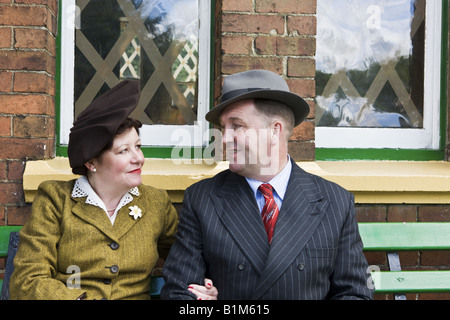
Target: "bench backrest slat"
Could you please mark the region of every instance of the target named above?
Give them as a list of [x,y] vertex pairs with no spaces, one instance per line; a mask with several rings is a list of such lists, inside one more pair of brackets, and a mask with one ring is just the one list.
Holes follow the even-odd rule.
[[21,226],[0,226],[0,257],[5,257],[7,256],[10,234],[12,232],[21,231],[19,230],[23,227]]
[[446,250],[450,249],[450,222],[418,222],[404,223],[383,222],[379,223],[359,223],[359,229],[362,239],[365,251],[392,251],[415,250]]
[[377,293],[399,293],[434,292],[449,292],[450,288],[450,271],[439,270],[441,271],[403,271],[381,272],[375,272],[371,275],[374,282]]

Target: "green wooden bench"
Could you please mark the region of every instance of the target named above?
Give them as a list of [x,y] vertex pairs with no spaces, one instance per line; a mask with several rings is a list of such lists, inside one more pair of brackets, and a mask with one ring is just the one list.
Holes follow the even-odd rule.
[[380,271],[375,267],[371,274],[375,287],[375,292],[393,294],[396,300],[406,300],[405,294],[409,293],[446,292],[450,292],[450,270],[438,270],[402,271],[398,251],[450,250],[450,222],[424,222],[398,223],[388,222],[386,223],[359,223],[359,229],[363,242],[365,251],[382,251],[387,252],[389,271]]
[[[443,292],[450,292],[450,270],[440,270],[402,271],[398,252],[405,251],[446,250],[450,250],[450,222],[428,223],[359,223],[359,229],[363,242],[365,251],[382,251],[387,253],[390,271],[378,271],[376,267],[371,274],[372,279],[375,285],[375,292],[393,294],[397,300],[404,300],[406,293]],[[16,232],[20,230],[21,226],[0,226],[0,257],[7,257],[11,232]],[[151,298],[158,298],[163,282],[162,277],[153,277],[151,287]],[[7,258],[5,277],[9,275],[8,268],[12,260]],[[0,290],[4,281],[0,280]]]

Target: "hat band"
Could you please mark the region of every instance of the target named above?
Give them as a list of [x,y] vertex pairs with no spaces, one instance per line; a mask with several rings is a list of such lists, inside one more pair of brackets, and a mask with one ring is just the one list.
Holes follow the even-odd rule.
[[270,90],[270,88],[247,88],[245,89],[241,89],[233,90],[223,94],[221,98],[221,102],[223,102],[229,100],[246,93],[255,91],[264,90]]

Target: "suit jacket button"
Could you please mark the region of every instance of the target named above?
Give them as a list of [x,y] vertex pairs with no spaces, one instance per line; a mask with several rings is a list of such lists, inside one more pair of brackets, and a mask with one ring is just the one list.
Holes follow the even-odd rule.
[[114,274],[118,272],[119,271],[119,267],[116,265],[114,265],[110,267],[110,268],[111,273],[115,273]]
[[298,266],[298,270],[303,271],[305,267],[305,265],[303,264],[299,264]]
[[110,245],[111,249],[113,250],[117,250],[119,248],[119,244],[115,242],[112,242]]
[[244,270],[245,268],[245,264],[239,264],[238,269],[240,270]]

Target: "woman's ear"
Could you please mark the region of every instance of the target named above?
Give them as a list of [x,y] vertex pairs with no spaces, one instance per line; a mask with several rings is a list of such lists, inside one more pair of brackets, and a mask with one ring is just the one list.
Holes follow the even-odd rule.
[[89,171],[93,173],[96,173],[96,169],[94,163],[94,162],[95,161],[91,160],[87,162],[86,161],[85,165],[88,170]]

